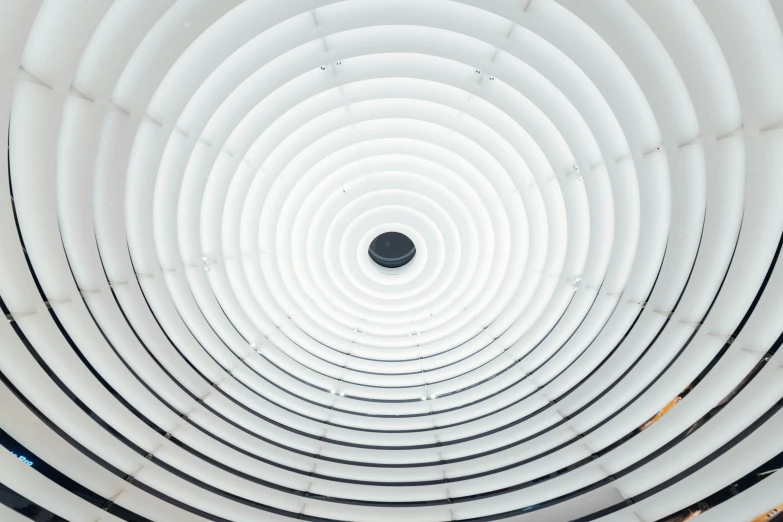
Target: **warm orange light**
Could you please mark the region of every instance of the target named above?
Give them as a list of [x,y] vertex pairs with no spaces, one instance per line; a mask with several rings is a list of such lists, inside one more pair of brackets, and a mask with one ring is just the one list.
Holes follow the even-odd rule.
[[777,518],[777,516],[783,512],[783,503],[775,508],[763,514],[758,516],[749,522],[765,522]]
[[681,398],[680,396],[677,396],[654,416],[638,429],[643,430],[647,428],[656,422],[673,408],[676,404],[680,402]]

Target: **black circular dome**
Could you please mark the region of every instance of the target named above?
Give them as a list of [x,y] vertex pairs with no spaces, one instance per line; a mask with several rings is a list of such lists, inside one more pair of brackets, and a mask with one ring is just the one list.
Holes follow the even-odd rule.
[[379,265],[388,268],[396,268],[401,267],[408,263],[415,256],[416,250],[414,243],[406,235],[396,232],[386,232],[378,236],[372,241],[368,250],[370,257]]

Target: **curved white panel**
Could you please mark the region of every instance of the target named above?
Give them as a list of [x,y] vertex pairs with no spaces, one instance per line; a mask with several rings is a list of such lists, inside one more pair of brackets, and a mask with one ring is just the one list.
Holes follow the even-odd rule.
[[[701,509],[704,520],[746,520],[783,503],[778,474],[764,471],[782,458],[783,356],[783,272],[778,263],[783,242],[783,38],[780,0],[440,0],[56,1],[0,0],[0,113],[9,153],[0,174],[0,347],[0,442],[0,518],[19,521],[36,509],[69,520],[229,521],[273,520],[429,522],[464,521],[679,520]],[[380,266],[367,252],[377,235],[404,233],[417,249],[408,264]]]

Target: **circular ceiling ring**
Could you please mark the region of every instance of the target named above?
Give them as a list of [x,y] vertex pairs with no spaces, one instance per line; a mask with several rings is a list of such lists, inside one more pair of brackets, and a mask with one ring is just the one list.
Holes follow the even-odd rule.
[[[19,519],[17,508],[64,520],[202,521],[286,520],[411,522],[577,520],[748,520],[775,515],[780,483],[783,345],[783,206],[783,156],[783,5],[780,1],[578,0],[265,0],[190,2],[0,0],[0,109],[8,152],[0,181],[0,309],[0,441],[10,451],[0,454],[0,518]],[[407,235],[404,249],[385,251],[381,235]]]

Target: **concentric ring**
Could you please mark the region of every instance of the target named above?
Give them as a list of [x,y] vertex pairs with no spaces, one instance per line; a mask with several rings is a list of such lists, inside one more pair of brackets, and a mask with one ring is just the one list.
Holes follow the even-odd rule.
[[[783,96],[783,3],[779,0],[383,0],[110,1],[0,0],[0,101],[9,153],[0,176],[0,306],[0,442],[0,520],[181,521],[587,521],[748,520],[775,516],[782,502],[783,367],[783,276],[777,265],[783,243]],[[411,243],[398,253],[380,253],[377,237],[402,233]]]

